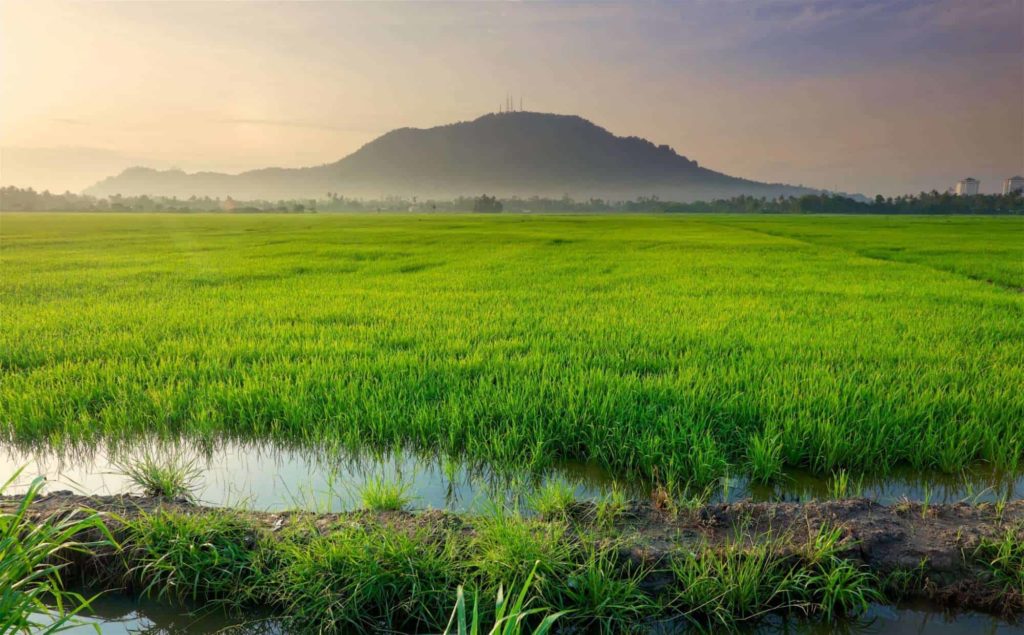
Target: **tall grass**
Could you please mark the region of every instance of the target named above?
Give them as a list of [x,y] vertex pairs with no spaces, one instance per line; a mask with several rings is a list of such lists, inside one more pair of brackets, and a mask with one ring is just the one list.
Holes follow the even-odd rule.
[[260,565],[259,534],[252,524],[233,512],[225,511],[198,515],[159,511],[125,521],[124,562],[123,582],[143,595],[171,602],[204,604],[219,603],[230,605],[253,599],[252,589],[257,583],[257,576]]
[[1024,296],[1005,285],[1023,286],[1024,220],[1018,218],[566,217],[109,215],[5,214],[0,342],[0,438],[21,443],[83,443],[142,436],[267,439],[302,444],[330,443],[357,449],[405,445],[521,470],[540,469],[562,460],[594,461],[618,475],[711,484],[727,472],[772,481],[783,467],[800,467],[820,474],[882,472],[901,464],[957,472],[974,461],[1018,469],[1024,454],[1024,416]]
[[670,566],[677,581],[673,606],[697,625],[731,630],[741,623],[758,619],[770,612],[798,612],[806,615],[819,614],[828,619],[866,610],[870,602],[881,599],[878,582],[874,576],[838,556],[840,533],[836,529],[823,528],[810,540],[803,554],[789,550],[790,541],[782,537],[747,546],[741,537],[719,549],[680,553]]
[[543,609],[527,609],[527,598],[535,571],[531,571],[530,576],[522,583],[520,592],[506,600],[503,587],[499,587],[495,604],[493,625],[487,630],[479,606],[479,596],[475,595],[471,614],[467,612],[464,587],[460,585],[457,590],[456,603],[443,635],[510,635],[544,635],[550,631],[559,617],[566,613],[546,614],[536,627],[530,627],[528,620],[535,615],[544,613]]
[[264,576],[265,602],[283,611],[290,628],[305,632],[373,632],[377,631],[434,632],[441,628],[456,589],[463,579],[463,572],[454,536],[444,533],[436,536],[423,529],[407,532],[377,528],[341,528],[325,536],[294,535],[275,546],[271,556],[272,567]]
[[996,582],[1002,586],[1006,591],[1015,593],[1024,598],[1024,521],[1015,526],[1007,528],[1003,534],[996,538],[987,538],[982,540],[976,549],[974,556],[990,571]]
[[[41,519],[30,517],[30,506],[44,487],[45,479],[35,478],[13,511],[0,511],[0,635],[20,633],[45,634],[61,632],[77,626],[76,616],[89,608],[89,600],[80,594],[65,589],[62,574],[70,555],[86,553],[91,549],[114,545],[114,541],[99,515],[90,511]],[[1,496],[20,475],[20,469],[0,487]]]
[[[242,515],[223,512],[193,515],[164,511],[127,522],[121,560],[111,560],[110,582],[168,601],[242,612],[262,606],[290,632],[467,632],[526,633],[558,619],[560,626],[576,632],[614,633],[635,631],[639,625],[682,617],[703,628],[732,628],[775,612],[814,615],[828,621],[863,611],[869,602],[879,600],[880,581],[839,554],[850,546],[842,543],[839,529],[824,527],[803,544],[782,535],[752,544],[738,539],[721,547],[698,545],[674,555],[658,566],[632,561],[617,543],[567,529],[564,522],[548,522],[504,512],[470,517],[456,524],[391,523],[396,517],[382,516],[362,523],[314,524],[299,517],[277,533],[257,526]],[[651,593],[650,581],[672,579],[666,591]],[[486,597],[499,597],[497,606],[478,600]],[[506,598],[504,590],[512,588],[516,599]]]

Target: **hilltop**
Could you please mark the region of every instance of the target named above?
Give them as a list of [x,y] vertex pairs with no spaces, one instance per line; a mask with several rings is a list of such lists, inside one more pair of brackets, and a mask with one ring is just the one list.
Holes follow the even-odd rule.
[[748,195],[769,197],[809,193],[809,189],[781,184],[760,183],[709,170],[666,145],[658,145],[638,137],[620,137],[578,116],[525,112],[488,114],[474,120],[425,129],[403,128],[386,133],[345,158],[331,164],[304,168],[266,168],[233,175],[213,172],[192,173],[136,167],[106,179],[87,189],[86,193],[100,196],[121,195],[205,196],[262,199],[318,197],[329,191],[352,197],[379,197],[383,195],[441,197],[488,193],[504,196],[562,196],[628,199],[646,195],[681,201]]

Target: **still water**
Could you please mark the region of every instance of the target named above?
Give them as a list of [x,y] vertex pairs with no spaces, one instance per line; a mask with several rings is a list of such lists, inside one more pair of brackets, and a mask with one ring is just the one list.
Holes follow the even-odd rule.
[[[6,493],[17,493],[35,476],[45,476],[49,491],[67,489],[83,494],[106,495],[133,491],[133,485],[117,466],[132,456],[176,457],[193,463],[198,470],[197,495],[205,504],[238,506],[269,511],[300,508],[315,511],[341,511],[357,507],[361,488],[370,479],[400,480],[408,485],[414,507],[472,511],[495,502],[518,501],[540,483],[556,479],[573,487],[579,499],[598,499],[616,487],[637,498],[650,493],[650,483],[619,481],[595,465],[566,463],[523,481],[495,473],[488,468],[401,451],[364,455],[229,442],[212,445],[177,444],[88,449],[71,452],[0,448],[0,483],[24,466],[17,483]],[[216,613],[193,615],[182,609],[120,595],[106,595],[95,601],[93,613],[71,633],[102,633],[165,634],[236,633],[247,635],[284,633],[277,623],[249,615],[245,625]],[[812,635],[835,633],[894,635],[926,633],[950,634],[1024,634],[1024,626],[973,613],[950,615],[928,606],[873,606],[866,616],[831,626],[807,621],[773,620],[748,632],[759,634],[796,633]],[[879,478],[850,478],[848,493],[890,503],[906,498],[933,502],[992,501],[1001,498],[1019,499],[1024,493],[1024,475],[1006,478],[980,469],[953,476],[907,470]],[[821,500],[833,497],[833,480],[791,470],[783,482],[773,487],[753,486],[742,479],[724,478],[713,491],[713,500]],[[652,628],[655,633],[680,632],[662,627]]]
[[[124,448],[97,448],[60,453],[45,449],[0,448],[0,484],[21,467],[25,469],[8,493],[19,493],[32,478],[43,475],[49,482],[46,490],[71,490],[80,494],[105,495],[132,492],[134,486],[117,465],[134,456],[176,457],[197,467],[196,494],[202,503],[217,506],[235,506],[268,511],[303,509],[314,511],[344,511],[357,507],[362,486],[371,479],[398,480],[408,485],[413,507],[473,511],[497,501],[511,502],[545,481],[556,480],[572,486],[580,500],[597,499],[617,487],[633,497],[646,498],[652,489],[649,483],[619,479],[593,464],[563,463],[543,473],[528,476],[499,474],[483,466],[400,451],[361,455],[247,443],[227,442],[210,445],[187,444],[131,446]],[[954,475],[905,470],[882,477],[849,477],[847,496],[862,496],[887,504],[905,499],[935,503],[990,502],[1001,498],[1018,499],[1024,494],[1024,475],[1005,476],[978,469]],[[835,498],[834,480],[792,470],[776,486],[756,486],[741,478],[724,478],[710,490],[712,500],[808,501]]]
[[[976,613],[948,614],[928,606],[892,606],[872,605],[866,615],[832,624],[827,624],[798,620],[770,620],[745,632],[755,635],[791,634],[796,635],[822,635],[836,633],[855,635],[1024,635],[1024,625],[1005,621],[992,616]],[[103,634],[122,635],[195,635],[213,633],[244,635],[283,635],[287,632],[277,624],[260,616],[248,616],[244,622],[218,614],[192,615],[166,605],[110,594],[95,601],[93,614],[69,632],[75,635],[95,633],[98,626]],[[688,632],[660,624],[652,628],[651,633],[663,634]]]

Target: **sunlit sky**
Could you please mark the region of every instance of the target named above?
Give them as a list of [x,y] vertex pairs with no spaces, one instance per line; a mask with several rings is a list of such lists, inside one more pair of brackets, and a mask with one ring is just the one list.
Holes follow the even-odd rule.
[[232,172],[273,165],[293,167],[333,162],[394,127],[425,127],[469,119],[496,109],[509,91],[522,96],[527,110],[581,115],[619,135],[638,135],[670,146],[708,167],[747,178],[874,194],[943,190],[965,175],[981,178],[983,191],[996,191],[1005,177],[1024,172],[1024,0],[750,1],[714,0],[665,4],[513,3],[65,3],[0,1],[0,183],[75,191],[132,164]]

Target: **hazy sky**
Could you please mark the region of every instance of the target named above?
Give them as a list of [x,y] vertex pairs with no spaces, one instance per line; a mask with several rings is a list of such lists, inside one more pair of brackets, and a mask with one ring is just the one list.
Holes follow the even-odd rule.
[[555,4],[467,3],[66,3],[0,1],[0,182],[75,191],[130,164],[235,171],[271,165],[300,166],[332,162],[393,127],[424,127],[473,118],[496,109],[508,90],[524,96],[527,110],[579,114],[619,135],[637,135],[671,146],[705,166],[739,176],[872,194],[942,190],[964,175],[981,178],[984,191],[995,191],[1006,176],[1024,172],[1024,0],[749,1],[715,0],[661,4],[559,3]]

